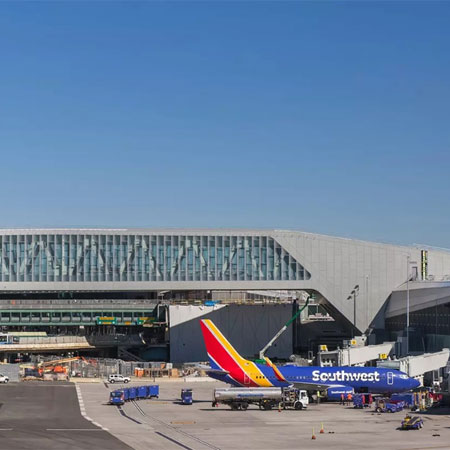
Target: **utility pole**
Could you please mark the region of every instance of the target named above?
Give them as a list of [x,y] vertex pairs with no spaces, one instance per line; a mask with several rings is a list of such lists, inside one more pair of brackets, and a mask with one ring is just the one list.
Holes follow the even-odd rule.
[[353,303],[354,301],[353,307],[354,311],[353,312],[354,317],[353,318],[353,338],[355,337],[356,325],[356,296],[358,295],[359,291],[359,285],[356,285],[349,296],[348,296],[347,300],[351,300],[353,297]]
[[407,269],[406,292],[406,353],[408,356],[409,352],[409,346],[410,324],[410,298],[409,283],[411,276],[410,268],[411,264],[417,264],[417,262],[415,261],[411,261],[411,259],[410,255],[407,255]]
[[407,258],[407,285],[406,306],[406,355],[410,354],[409,353],[409,330],[410,322],[409,324],[410,319],[409,315],[410,313],[409,309],[410,309],[409,285],[410,271],[410,255],[408,255]]

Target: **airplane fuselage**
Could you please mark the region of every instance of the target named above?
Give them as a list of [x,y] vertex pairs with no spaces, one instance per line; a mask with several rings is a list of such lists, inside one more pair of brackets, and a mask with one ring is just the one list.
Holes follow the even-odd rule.
[[358,392],[385,393],[402,392],[418,387],[420,383],[406,374],[397,370],[382,368],[346,366],[340,367],[323,367],[286,365],[278,367],[265,357],[265,363],[254,362],[242,357],[227,340],[211,320],[203,319],[201,325],[207,352],[210,361],[211,369],[207,373],[212,377],[236,386],[259,387],[286,387],[292,385],[311,391],[318,390],[322,391],[332,388],[344,388]]
[[366,367],[326,367],[310,366],[304,367],[291,365],[281,366],[277,368],[281,376],[277,376],[272,367],[263,364],[251,363],[245,373],[237,371],[226,376],[219,374],[209,374],[213,377],[237,386],[258,386],[267,387],[271,386],[284,387],[298,383],[327,385],[331,387],[336,386],[344,386],[353,388],[355,392],[389,393],[406,391],[417,387],[419,383],[404,373],[396,370]]

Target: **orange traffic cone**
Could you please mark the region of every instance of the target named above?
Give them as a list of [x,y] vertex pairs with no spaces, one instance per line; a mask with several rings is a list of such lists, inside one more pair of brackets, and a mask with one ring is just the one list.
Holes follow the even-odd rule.
[[312,430],[312,438],[310,439],[315,440],[316,438],[314,431],[314,427]]
[[321,425],[320,434],[324,434],[324,427],[322,422]]

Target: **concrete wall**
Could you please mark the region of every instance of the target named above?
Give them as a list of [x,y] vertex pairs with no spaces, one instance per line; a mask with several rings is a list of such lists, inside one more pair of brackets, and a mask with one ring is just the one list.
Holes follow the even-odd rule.
[[[356,299],[357,304],[356,313],[356,324],[361,331],[365,331],[383,307],[391,292],[406,282],[407,274],[407,257],[416,264],[411,264],[410,274],[415,265],[420,276],[421,252],[419,248],[375,243],[306,233],[288,232],[273,232],[273,237],[301,264],[311,273],[311,279],[306,282],[308,288],[316,290],[342,314],[353,323],[353,301],[347,299],[354,287],[359,284],[359,293]],[[428,273],[434,275],[436,279],[442,279],[450,270],[450,252],[437,251],[428,249]]]
[[[179,305],[181,306],[169,306],[170,342],[170,362],[208,361],[199,321],[202,317],[211,319],[241,355],[247,357],[252,357],[256,355],[288,320],[292,315],[292,305],[232,305],[213,307]],[[276,357],[286,359],[293,353],[292,338],[292,328],[290,327],[276,342],[267,353],[270,358]]]

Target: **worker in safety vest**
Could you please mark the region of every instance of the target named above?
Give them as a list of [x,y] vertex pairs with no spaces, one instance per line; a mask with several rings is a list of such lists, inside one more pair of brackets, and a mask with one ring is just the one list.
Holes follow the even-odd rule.
[[352,395],[353,394],[349,393],[347,395],[347,406],[350,406],[350,404],[352,400]]
[[345,398],[343,393],[341,393],[341,400],[340,404],[343,405],[345,405]]

